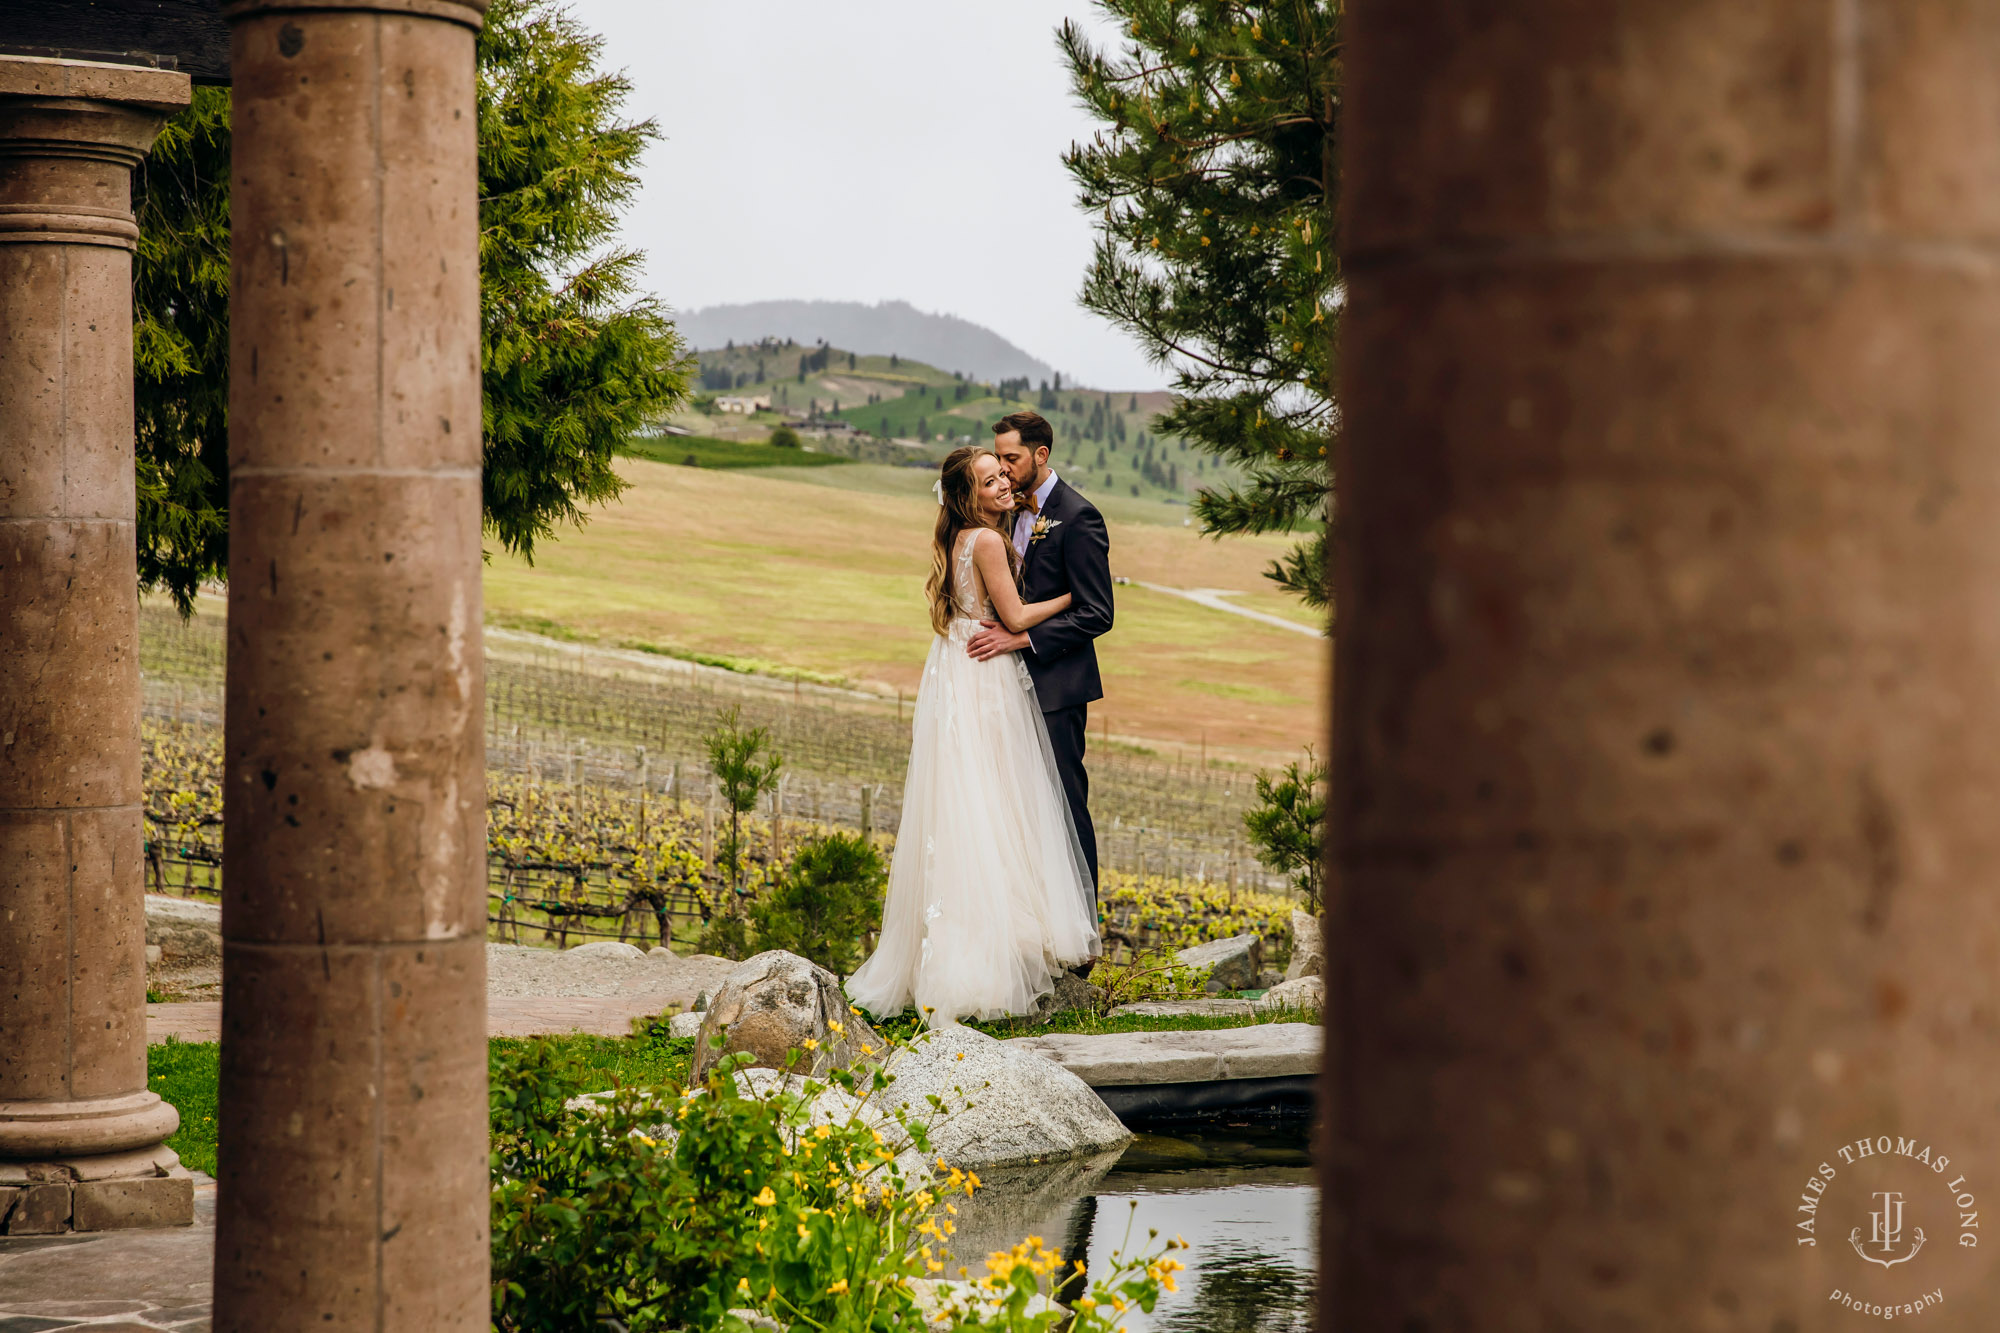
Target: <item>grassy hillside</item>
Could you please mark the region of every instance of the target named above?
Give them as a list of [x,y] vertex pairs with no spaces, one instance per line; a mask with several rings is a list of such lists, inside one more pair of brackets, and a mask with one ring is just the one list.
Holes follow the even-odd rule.
[[[490,620],[613,643],[747,660],[914,692],[931,637],[921,597],[934,507],[929,496],[834,488],[836,479],[859,473],[892,474],[900,470],[856,465],[786,473],[677,467],[633,459],[620,464],[631,485],[622,502],[598,512],[586,528],[540,546],[534,568],[497,554],[486,574],[485,593]],[[1099,645],[1109,699],[1092,714],[1118,735],[1267,756],[1288,753],[1322,732],[1327,643],[1129,584],[1117,590],[1117,627]],[[1179,588],[1257,589],[1262,565],[1286,545],[1283,538],[1204,541],[1184,527],[1129,522],[1109,508],[1114,575]],[[923,473],[903,472],[927,488]]]
[[[1149,422],[1171,401],[1165,392],[1135,394],[1014,383],[1008,393],[911,360],[769,342],[700,351],[701,372],[707,388],[675,421],[700,434],[735,439],[762,439],[784,417],[838,417],[874,438],[860,442],[831,442],[827,448],[864,461],[935,461],[961,443],[986,443],[994,420],[1018,409],[1036,409],[1050,420],[1056,435],[1054,465],[1067,479],[1093,493],[1179,506],[1204,485],[1234,476],[1224,465],[1193,450],[1176,437],[1157,438]],[[773,410],[748,416],[712,411],[716,394],[769,396]]]
[[773,468],[813,468],[852,464],[849,458],[792,447],[778,447],[762,441],[727,440],[697,436],[639,437],[629,441],[623,453],[650,461],[685,466],[724,469]]

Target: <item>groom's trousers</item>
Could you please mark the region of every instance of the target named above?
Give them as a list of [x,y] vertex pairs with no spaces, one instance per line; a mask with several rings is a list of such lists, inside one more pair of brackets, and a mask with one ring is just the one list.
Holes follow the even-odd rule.
[[1088,809],[1089,780],[1084,761],[1087,727],[1087,704],[1044,712],[1044,716],[1055,760],[1081,847],[1091,877],[1094,911],[1096,907],[1098,873],[1098,854],[1094,828]]

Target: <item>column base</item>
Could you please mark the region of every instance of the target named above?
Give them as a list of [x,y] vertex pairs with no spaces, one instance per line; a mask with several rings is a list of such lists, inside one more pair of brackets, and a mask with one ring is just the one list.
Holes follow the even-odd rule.
[[194,1180],[173,1150],[162,1145],[137,1151],[30,1162],[0,1161],[0,1235],[18,1236],[192,1225]]

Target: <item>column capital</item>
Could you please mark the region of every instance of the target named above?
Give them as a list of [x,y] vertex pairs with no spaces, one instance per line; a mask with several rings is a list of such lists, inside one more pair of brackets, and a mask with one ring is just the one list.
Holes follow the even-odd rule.
[[165,117],[190,103],[189,76],[175,71],[95,62],[0,55],[0,244],[93,244],[133,249],[139,236],[131,209],[129,173],[146,155]]
[[252,18],[293,11],[368,13],[429,18],[458,23],[476,30],[482,26],[489,0],[225,0],[222,9],[224,19],[233,23]]

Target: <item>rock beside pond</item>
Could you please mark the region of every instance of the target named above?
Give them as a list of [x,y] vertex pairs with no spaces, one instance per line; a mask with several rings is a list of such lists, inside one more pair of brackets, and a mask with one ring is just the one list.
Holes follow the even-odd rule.
[[[910,1283],[914,1304],[927,1323],[940,1323],[949,1317],[960,1316],[971,1310],[981,1310],[991,1318],[992,1310],[982,1298],[982,1290],[970,1281],[913,1279]],[[1031,1317],[1048,1313],[1063,1314],[1066,1310],[1044,1294],[1038,1293],[1028,1299],[1024,1312]]]
[[1099,989],[1073,971],[1065,969],[1054,976],[1052,992],[1042,998],[1036,1009],[1036,1016],[1046,1023],[1062,1013],[1095,1009]]
[[1325,969],[1324,945],[1320,918],[1295,909],[1290,913],[1293,941],[1290,961],[1284,975],[1285,982],[1302,978],[1323,976]]
[[933,1243],[953,1271],[962,1264],[979,1274],[989,1253],[1009,1249],[1028,1235],[1041,1235],[1057,1250],[1065,1247],[1079,1198],[1098,1192],[1108,1174],[1125,1156],[1124,1146],[1059,1162],[979,1169],[983,1185],[969,1198],[954,1195],[956,1230],[950,1237]]
[[1318,1010],[1324,1007],[1325,985],[1321,975],[1309,975],[1290,980],[1268,990],[1254,1004],[1258,1011],[1284,1008]]
[[1093,1087],[1297,1076],[1316,1073],[1320,1065],[1323,1036],[1318,1023],[1272,1023],[1218,1030],[1088,1034],[1055,1034],[1011,1039],[1005,1044],[1060,1066]]
[[[932,1032],[898,1053],[884,1066],[895,1081],[874,1096],[887,1113],[901,1104],[911,1118],[926,1121],[936,1153],[952,1166],[970,1169],[1052,1162],[1098,1154],[1124,1146],[1133,1136],[1081,1079],[1035,1053],[968,1028],[955,1026]],[[934,1094],[946,1102],[946,1113],[934,1112],[927,1099]]]
[[1212,992],[1253,988],[1262,969],[1262,938],[1252,933],[1207,942],[1178,951],[1175,958],[1181,965],[1196,969],[1207,968],[1211,971],[1205,988]]
[[[700,1026],[691,1081],[699,1084],[723,1053],[750,1052],[756,1066],[817,1076],[881,1058],[887,1046],[862,1017],[852,1011],[833,973],[782,949],[759,953],[730,970],[713,996]],[[724,1037],[720,1050],[712,1040],[718,1032]]]

